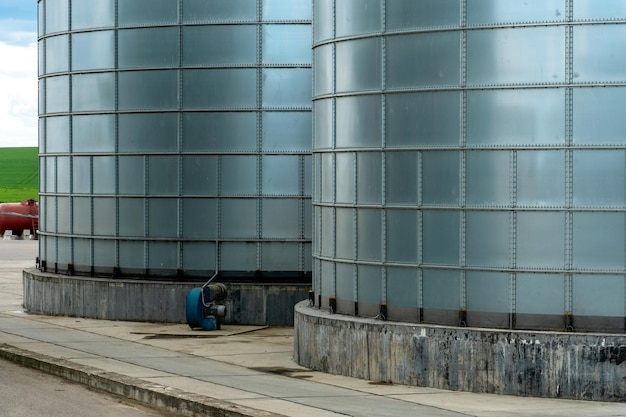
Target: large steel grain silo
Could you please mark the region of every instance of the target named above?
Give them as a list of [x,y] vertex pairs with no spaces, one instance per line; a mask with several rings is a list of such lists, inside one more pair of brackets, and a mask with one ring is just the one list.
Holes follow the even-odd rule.
[[[205,280],[217,272],[221,280],[298,284],[310,282],[311,50],[311,1],[261,0],[39,0],[41,221],[40,271],[75,276],[106,277],[114,289],[118,279],[129,279],[129,288],[150,280]],[[169,319],[185,311],[170,312],[175,308],[160,307]],[[159,297],[147,292],[142,304]],[[125,296],[131,309],[135,296]],[[26,302],[35,306],[34,296]]]
[[[546,334],[462,330],[455,327],[625,333],[625,235],[626,79],[626,1],[573,0],[315,0],[314,5],[314,124],[313,257],[314,307],[323,310],[303,309],[295,351],[304,365],[372,379],[481,391],[614,399],[626,394],[622,370],[599,368],[625,340],[621,337],[602,339]],[[364,337],[372,318],[417,324],[439,324],[450,328],[381,325]],[[337,314],[323,317],[345,324],[330,326],[319,316],[325,309]],[[360,325],[346,324],[347,316],[358,316]],[[352,349],[331,344],[338,339]],[[354,338],[347,342],[335,330]]]

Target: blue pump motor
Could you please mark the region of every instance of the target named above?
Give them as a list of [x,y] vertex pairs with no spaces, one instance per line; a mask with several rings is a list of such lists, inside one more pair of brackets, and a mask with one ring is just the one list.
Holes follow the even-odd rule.
[[186,316],[187,324],[193,329],[199,328],[203,330],[219,330],[221,327],[221,318],[226,315],[226,306],[218,303],[226,299],[228,291],[225,285],[220,283],[215,283],[203,287],[193,288],[188,294],[186,298]]

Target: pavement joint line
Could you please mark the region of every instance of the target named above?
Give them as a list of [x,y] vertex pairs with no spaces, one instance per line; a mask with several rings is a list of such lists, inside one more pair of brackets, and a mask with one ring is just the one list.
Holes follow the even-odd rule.
[[243,406],[228,401],[207,396],[188,393],[178,389],[115,373],[84,365],[80,365],[64,359],[60,359],[18,348],[9,344],[3,343],[0,347],[0,358],[93,388],[173,412],[177,412],[187,416],[195,417],[206,416],[233,417],[284,417],[283,415]]
[[[214,355],[210,357],[207,357],[207,359],[222,357],[245,356],[249,355],[251,354],[246,353],[237,353],[235,354],[226,354]],[[268,355],[280,353],[290,353],[294,350],[286,350],[282,351],[276,351],[266,352],[256,353],[255,351],[254,355]]]

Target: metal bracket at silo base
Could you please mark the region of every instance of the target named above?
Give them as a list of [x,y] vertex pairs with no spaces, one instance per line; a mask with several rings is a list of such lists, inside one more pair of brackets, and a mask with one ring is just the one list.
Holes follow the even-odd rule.
[[329,297],[329,309],[331,314],[336,312],[337,310],[337,302],[336,297]]
[[460,309],[459,312],[459,327],[466,327],[468,326],[467,321],[467,310],[465,309]]
[[450,390],[524,396],[621,402],[626,398],[626,334],[613,334],[507,330],[401,323],[349,316],[309,307],[307,300],[296,305],[294,331],[294,358],[298,364],[319,371],[370,380]]
[[573,332],[575,330],[574,325],[574,317],[572,313],[566,313],[564,317],[565,325],[564,324],[565,331],[569,332]]
[[384,321],[387,320],[388,314],[387,304],[385,303],[381,303],[379,306],[379,314],[377,318]]

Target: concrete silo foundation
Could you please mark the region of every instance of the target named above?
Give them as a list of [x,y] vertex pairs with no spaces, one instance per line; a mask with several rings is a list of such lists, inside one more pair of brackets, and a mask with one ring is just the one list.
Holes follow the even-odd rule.
[[[71,276],[41,272],[34,267],[23,271],[23,280],[24,308],[32,313],[111,320],[145,321],[154,322],[185,323],[185,299],[190,289],[203,285],[197,282],[157,280],[117,279]],[[233,324],[287,326],[293,325],[293,311],[295,303],[307,297],[309,285],[294,283],[228,283],[229,296],[226,302],[227,312],[224,323]]]
[[626,336],[618,335],[482,329],[393,322],[335,314],[313,307],[306,300],[296,305],[295,314],[294,357],[299,364],[319,371],[388,383],[405,384],[442,389],[510,395],[609,401],[623,401],[626,397]]

